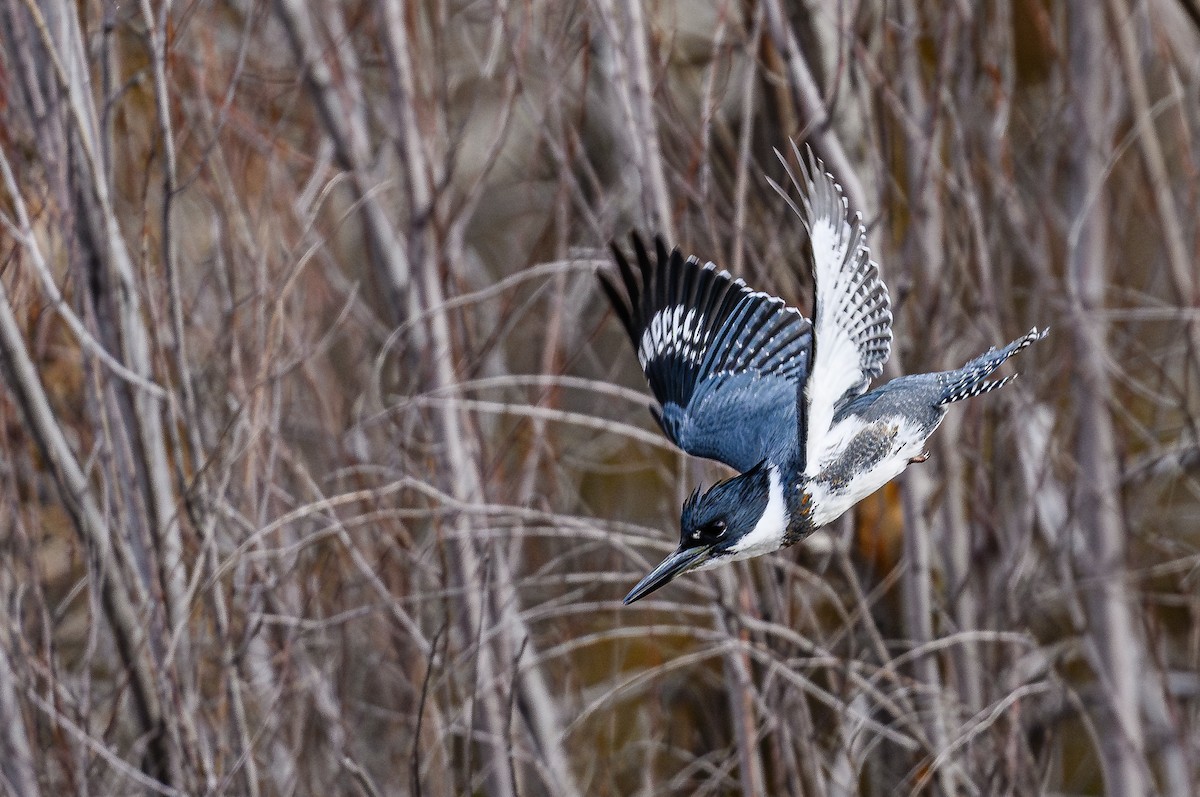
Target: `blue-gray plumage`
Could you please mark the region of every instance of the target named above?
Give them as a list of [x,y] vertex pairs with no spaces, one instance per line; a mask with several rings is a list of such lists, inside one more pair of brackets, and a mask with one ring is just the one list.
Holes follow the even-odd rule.
[[655,239],[656,256],[653,260],[637,235],[631,237],[640,279],[617,246],[612,249],[629,302],[602,274],[601,283],[632,340],[650,386],[662,410],[651,409],[663,432],[682,449],[696,456],[718,460],[744,473],[766,458],[789,456],[788,447],[796,447],[796,435],[777,435],[779,426],[796,427],[796,391],[807,375],[813,330],[809,321],[779,299],[752,290],[711,263],[702,266],[694,257],[685,261],[677,249],[669,252],[661,239]]
[[741,280],[668,247],[656,237],[653,257],[636,234],[632,238],[636,272],[619,248],[612,247],[621,287],[600,274],[601,284],[633,344],[660,409],[651,409],[663,432],[687,453],[724,462],[741,473],[689,498],[682,509],[680,546],[624,598],[630,604],[685,572],[770,552],[794,543],[833,520],[915,462],[925,460],[924,443],[940,423],[950,403],[997,389],[1012,379],[987,380],[1008,358],[1045,335],[1036,328],[998,351],[993,349],[953,371],[900,377],[866,393],[871,380],[879,376],[890,351],[892,318],[887,290],[867,247],[861,219],[848,217],[840,187],[809,152],[807,162],[793,146],[802,173],[799,178],[780,157],[801,198],[799,206],[772,182],[808,230],[816,295],[812,322],[777,298],[749,289]]
[[1016,374],[989,382],[988,377],[1013,355],[1045,336],[1049,330],[1038,331],[1036,328],[999,350],[991,349],[958,370],[898,377],[875,390],[844,403],[834,416],[834,423],[851,416],[873,421],[892,415],[903,414],[931,431],[940,423],[948,404],[998,389],[1015,378]]

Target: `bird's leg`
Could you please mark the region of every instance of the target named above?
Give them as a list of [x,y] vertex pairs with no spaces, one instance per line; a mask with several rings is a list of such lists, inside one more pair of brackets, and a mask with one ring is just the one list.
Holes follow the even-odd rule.
[[927,461],[930,455],[928,451],[924,451],[919,455],[912,457],[909,461],[910,464],[922,463]]

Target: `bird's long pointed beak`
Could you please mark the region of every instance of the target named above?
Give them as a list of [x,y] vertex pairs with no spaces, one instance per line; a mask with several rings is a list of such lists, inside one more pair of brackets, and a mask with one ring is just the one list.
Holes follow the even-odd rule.
[[711,547],[703,546],[677,550],[669,556],[640,581],[623,600],[625,606],[632,603],[665,585],[682,573],[702,563],[711,553]]

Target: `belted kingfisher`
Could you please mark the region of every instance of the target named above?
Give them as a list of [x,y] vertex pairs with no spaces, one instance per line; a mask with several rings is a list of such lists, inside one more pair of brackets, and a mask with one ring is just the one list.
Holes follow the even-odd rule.
[[681,512],[681,536],[679,548],[641,580],[623,600],[627,605],[660,588],[680,574],[772,552],[799,541],[835,519],[916,462],[927,459],[923,444],[942,421],[949,404],[1002,387],[1015,376],[987,380],[1004,361],[1047,334],[1035,328],[998,351],[993,348],[956,370],[899,377],[867,393],[890,354],[892,318],[889,295],[869,251],[860,214],[851,217],[840,186],[809,149],[807,163],[793,143],[803,180],[779,157],[802,199],[799,208],[778,184],[771,182],[808,230],[815,298],[812,321],[776,297],[754,290],[714,264],[683,256],[656,237],[653,256],[635,233],[631,237],[637,273],[617,245],[611,246],[624,290],[600,273],[601,284],[625,329],[660,408],[650,409],[664,433],[686,453],[726,463],[741,474],[690,495]]

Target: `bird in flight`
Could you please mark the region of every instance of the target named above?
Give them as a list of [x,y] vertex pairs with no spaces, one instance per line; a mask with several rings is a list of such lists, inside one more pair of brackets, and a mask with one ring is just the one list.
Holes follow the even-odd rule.
[[1035,327],[1000,350],[991,349],[956,370],[899,377],[867,392],[870,381],[880,376],[890,351],[892,318],[889,295],[868,249],[861,215],[850,216],[840,186],[809,149],[807,161],[793,144],[800,176],[779,156],[801,197],[799,206],[771,181],[808,230],[815,298],[812,321],[776,297],[754,290],[714,264],[684,257],[657,237],[651,253],[636,234],[631,237],[636,271],[619,247],[612,247],[621,285],[600,273],[601,285],[626,330],[659,406],[651,410],[663,432],[686,453],[723,462],[741,474],[692,494],[682,508],[680,545],[629,592],[623,603],[631,604],[686,572],[769,553],[797,542],[835,519],[916,462],[926,460],[925,444],[952,403],[997,389],[1015,377],[988,380],[1002,362],[1047,334]]

